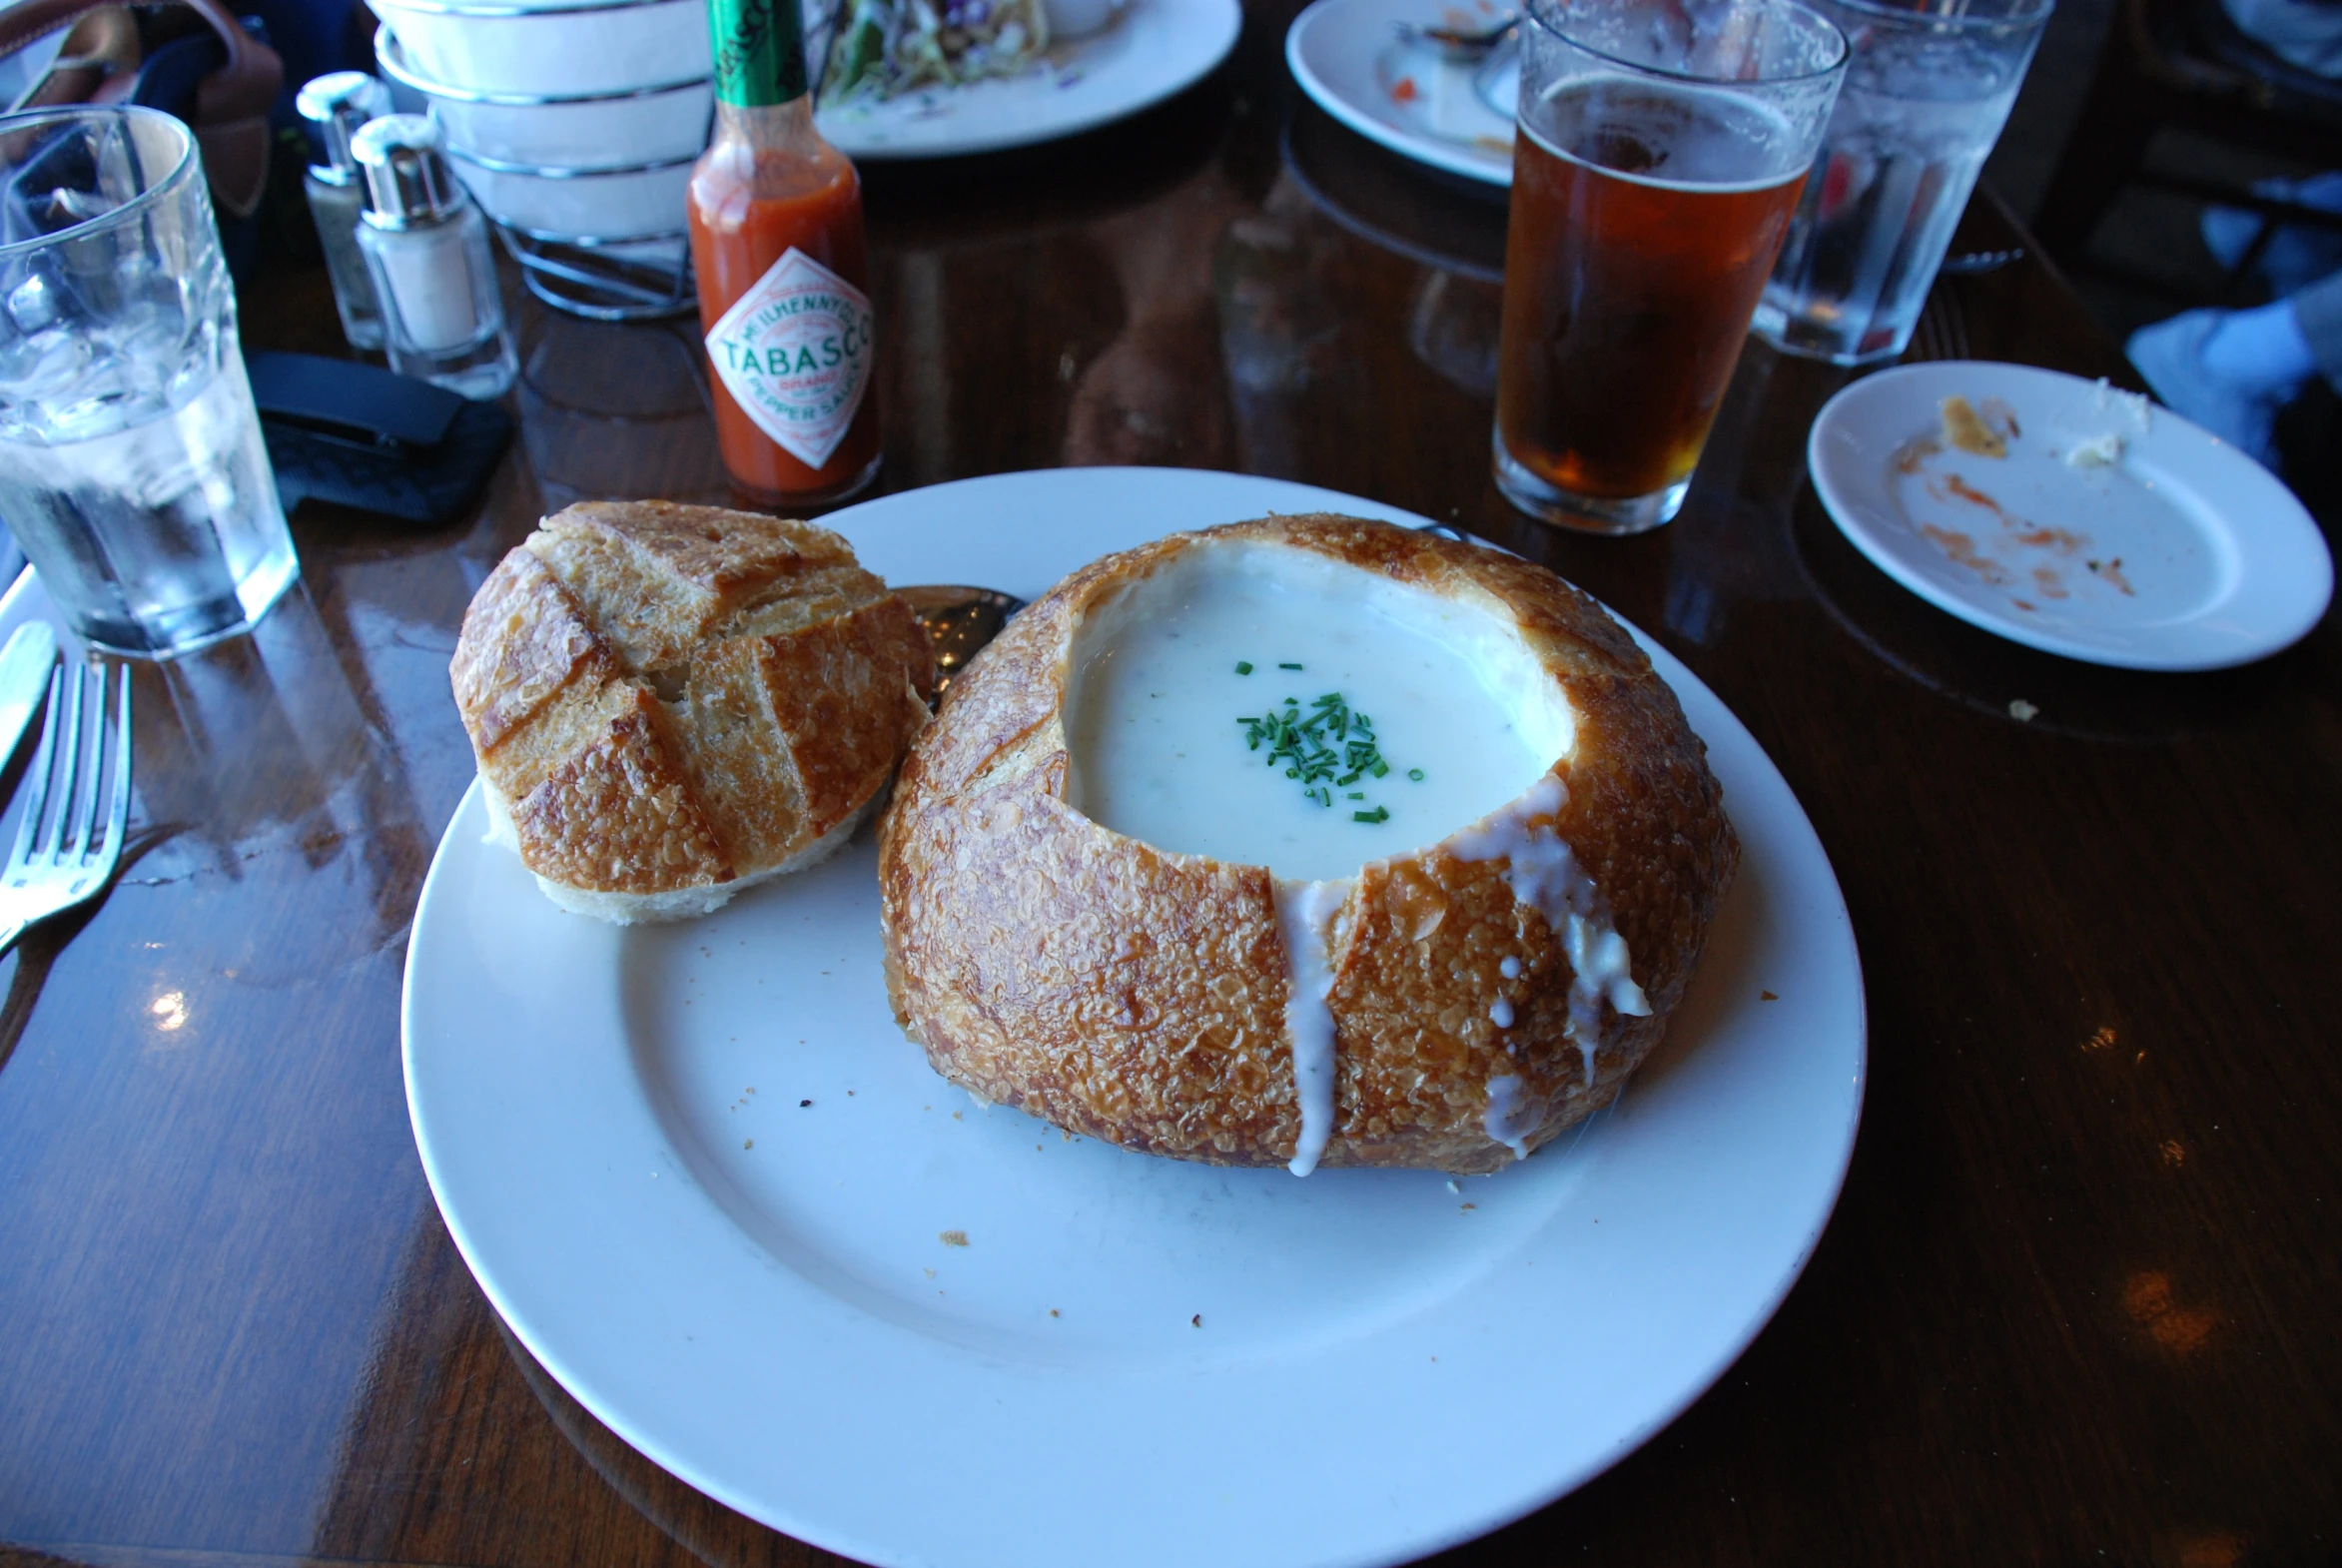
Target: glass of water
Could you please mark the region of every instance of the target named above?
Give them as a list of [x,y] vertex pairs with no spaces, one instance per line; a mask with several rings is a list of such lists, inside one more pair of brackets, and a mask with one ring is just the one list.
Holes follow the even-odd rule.
[[1852,47],[1852,58],[1826,137],[1755,317],[1754,332],[1787,352],[1852,366],[1890,359],[1903,353],[1982,163],[2000,133],[2052,6],[2052,0],[1808,0],[1840,25]]
[[79,108],[0,116],[0,512],[54,603],[85,642],[111,653],[167,659],[247,629],[297,578],[298,564],[259,425],[239,347],[236,305],[194,140],[181,121],[147,108]]

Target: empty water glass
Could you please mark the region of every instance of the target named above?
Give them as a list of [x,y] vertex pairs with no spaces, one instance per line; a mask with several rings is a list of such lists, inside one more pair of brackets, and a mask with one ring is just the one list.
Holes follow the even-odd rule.
[[1985,157],[1997,139],[2050,12],[2053,0],[1808,0],[1846,32],[1852,52],[1843,89],[1753,325],[1756,333],[1781,349],[1841,364],[1864,364],[1901,355]]
[[238,347],[236,305],[194,140],[181,121],[147,108],[78,108],[0,116],[0,511],[60,612],[89,645],[150,659],[172,657],[245,630],[296,578],[298,566]]

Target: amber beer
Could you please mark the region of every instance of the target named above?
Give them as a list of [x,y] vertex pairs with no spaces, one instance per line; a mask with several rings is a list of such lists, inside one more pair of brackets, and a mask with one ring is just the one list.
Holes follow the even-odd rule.
[[1802,187],[1805,173],[1766,173],[1781,136],[1761,108],[1694,87],[1595,77],[1568,84],[1524,119],[1516,146],[1504,303],[1497,427],[1505,453],[1548,485],[1575,496],[1628,499],[1664,491],[1687,481],[1700,453]]
[[1521,74],[1493,452],[1496,484],[1517,507],[1544,521],[1600,533],[1631,533],[1666,523],[1680,506],[1846,70],[1847,38],[1825,15],[1791,0],[1527,0],[1519,37]]

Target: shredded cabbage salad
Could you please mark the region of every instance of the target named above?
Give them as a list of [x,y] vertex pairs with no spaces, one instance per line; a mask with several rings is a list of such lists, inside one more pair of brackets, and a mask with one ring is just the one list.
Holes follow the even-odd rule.
[[985,78],[1015,74],[1039,57],[1049,42],[1048,22],[1040,0],[840,0],[820,91],[820,102],[829,106],[865,98],[886,99],[921,88],[957,86]]

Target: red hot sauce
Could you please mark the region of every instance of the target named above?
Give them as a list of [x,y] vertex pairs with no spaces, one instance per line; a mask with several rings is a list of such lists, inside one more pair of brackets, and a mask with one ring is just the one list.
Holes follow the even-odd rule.
[[850,160],[822,138],[814,125],[796,0],[708,0],[715,53],[716,122],[711,144],[694,169],[689,191],[689,232],[723,462],[736,488],[765,506],[792,510],[840,501],[871,482],[881,458],[880,417],[874,383],[875,351],[859,178]]

